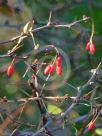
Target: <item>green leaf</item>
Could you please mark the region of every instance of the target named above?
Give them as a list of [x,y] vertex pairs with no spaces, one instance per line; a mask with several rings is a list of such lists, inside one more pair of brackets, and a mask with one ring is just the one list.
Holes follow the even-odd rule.
[[54,114],[58,114],[62,112],[62,109],[58,107],[55,105],[49,104],[48,107],[48,112]]
[[97,128],[96,130],[96,134],[100,136],[102,136],[102,128]]

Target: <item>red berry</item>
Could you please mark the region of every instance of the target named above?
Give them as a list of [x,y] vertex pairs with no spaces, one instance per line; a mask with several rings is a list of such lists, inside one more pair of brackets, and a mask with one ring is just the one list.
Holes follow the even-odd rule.
[[45,75],[52,74],[55,68],[54,64],[49,64],[51,65],[47,65],[44,71],[44,73]]
[[86,45],[86,50],[89,51],[90,51],[90,43],[89,41]]
[[95,47],[93,43],[92,42],[88,42],[86,45],[86,50],[90,52],[92,54],[96,53],[95,52]]
[[50,74],[51,66],[52,65],[48,65],[45,67],[44,74],[46,75]]
[[62,61],[62,57],[60,56],[59,55],[56,59],[56,66],[61,66]]
[[88,130],[90,131],[95,128],[95,126],[94,122],[90,122],[88,126]]
[[7,76],[10,77],[14,72],[14,68],[11,64],[9,67],[8,65],[7,72]]
[[90,46],[90,53],[93,54],[95,53],[95,47],[93,43],[91,43]]
[[52,74],[53,73],[55,69],[55,65],[53,64],[49,65],[51,66],[50,72],[48,73]]
[[56,70],[57,75],[60,75],[58,76],[62,75],[62,67],[58,67],[57,65]]

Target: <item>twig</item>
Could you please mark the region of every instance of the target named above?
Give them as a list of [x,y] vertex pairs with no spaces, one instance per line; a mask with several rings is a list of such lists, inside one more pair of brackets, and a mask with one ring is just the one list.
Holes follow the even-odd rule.
[[[30,31],[29,35],[32,31],[34,33],[42,30],[48,28],[70,28],[80,22],[90,19],[90,17],[87,17],[87,18],[83,20],[84,19],[81,19],[69,24],[59,24],[53,23],[55,22],[48,24],[50,25],[46,25],[36,28],[31,31]],[[1,45],[6,44],[11,42],[15,42],[14,41],[19,39],[21,36],[21,35],[19,35],[9,40],[0,42]],[[22,35],[22,36],[23,36],[24,35]]]

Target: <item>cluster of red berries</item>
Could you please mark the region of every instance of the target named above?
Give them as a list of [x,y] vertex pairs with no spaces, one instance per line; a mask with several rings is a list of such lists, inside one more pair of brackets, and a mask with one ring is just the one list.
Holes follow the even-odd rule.
[[93,44],[90,40],[86,45],[86,50],[88,51],[92,54],[96,53],[95,52],[95,48],[94,43]]
[[60,56],[59,55],[56,59],[55,64],[50,64],[45,67],[44,73],[45,75],[49,75],[50,74],[51,75],[54,71],[56,67],[56,74],[60,76],[61,74],[62,76],[62,72],[63,70],[61,66],[62,62],[62,57]]
[[95,123],[92,121],[88,124],[87,129],[88,127],[88,131],[90,131],[95,128]]

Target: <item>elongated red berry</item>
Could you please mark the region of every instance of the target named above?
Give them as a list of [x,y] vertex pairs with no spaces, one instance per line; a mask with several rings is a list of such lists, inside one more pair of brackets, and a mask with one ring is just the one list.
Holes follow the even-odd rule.
[[62,57],[60,56],[59,55],[56,59],[56,66],[61,66],[62,62]]
[[90,131],[95,128],[95,126],[94,122],[90,122],[88,125],[88,130]]
[[86,50],[88,51],[93,55],[95,52],[95,47],[94,43],[93,43],[89,41],[86,45]]
[[53,73],[55,69],[55,65],[53,64],[50,65],[51,68],[49,72],[51,75]]
[[14,68],[11,64],[9,67],[8,65],[7,72],[7,76],[10,77],[14,72]]
[[86,45],[86,51],[90,51],[90,43],[89,41]]
[[50,74],[51,67],[52,66],[48,65],[45,67],[44,74],[46,75]]
[[50,64],[48,65],[47,65],[44,71],[45,76],[46,75],[51,74],[54,72],[55,66],[54,64]]
[[91,43],[90,46],[90,53],[93,54],[95,53],[95,47],[93,43]]
[[61,66],[58,67],[57,65],[56,70],[57,75],[61,76],[62,74],[62,72],[63,70]]

